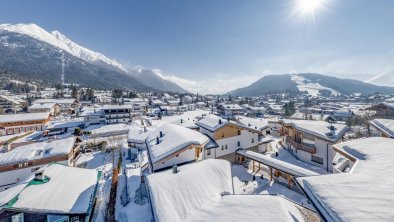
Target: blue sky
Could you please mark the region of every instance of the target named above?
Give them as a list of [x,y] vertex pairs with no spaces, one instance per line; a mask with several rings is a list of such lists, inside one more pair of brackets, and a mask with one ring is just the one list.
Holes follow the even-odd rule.
[[154,69],[166,77],[196,91],[220,92],[247,85],[264,75],[294,72],[316,72],[350,78],[364,78],[394,70],[394,0],[322,0],[322,6],[313,13],[296,13],[298,0],[188,0],[153,1],[149,0],[131,1],[76,1],[72,0],[62,1],[21,1],[17,0],[7,1],[0,0],[0,23],[35,23],[47,30],[58,30],[74,41],[88,48],[100,52],[129,66],[139,65],[150,69]]

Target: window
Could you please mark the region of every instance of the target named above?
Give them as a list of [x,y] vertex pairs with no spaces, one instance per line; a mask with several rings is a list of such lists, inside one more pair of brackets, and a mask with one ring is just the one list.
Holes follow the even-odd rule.
[[241,146],[240,141],[237,142],[238,146]]
[[211,149],[207,149],[207,155],[211,155]]
[[254,143],[254,138],[252,138],[251,141],[251,143]]
[[222,133],[222,138],[224,138],[224,133]]
[[312,155],[311,158],[312,161],[320,164],[323,164],[323,158]]
[[238,130],[238,135],[241,135],[241,130]]
[[179,157],[179,154],[177,154],[176,157]]

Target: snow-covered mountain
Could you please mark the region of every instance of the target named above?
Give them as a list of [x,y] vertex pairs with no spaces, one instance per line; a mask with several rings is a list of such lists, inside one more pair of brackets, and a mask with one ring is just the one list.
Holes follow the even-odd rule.
[[0,30],[5,30],[11,32],[18,33],[30,36],[39,40],[45,42],[65,51],[79,58],[88,62],[97,63],[104,63],[115,67],[125,72],[128,70],[122,65],[114,60],[107,57],[102,54],[88,49],[77,44],[58,31],[57,30],[50,32],[48,32],[35,24],[0,24]]
[[377,75],[365,81],[365,82],[374,84],[384,86],[390,86],[394,87],[394,70],[393,70],[389,72],[384,74]]
[[187,92],[174,83],[164,79],[157,75],[146,70],[147,75],[137,75],[121,64],[114,60],[109,58],[102,54],[86,48],[74,42],[58,31],[49,32],[34,24],[0,24],[0,56],[2,59],[0,62],[0,70],[6,70],[10,72],[43,79],[56,82],[60,81],[61,66],[65,63],[66,83],[77,83],[94,87],[107,88],[126,88],[138,90],[145,90],[168,91]]
[[315,96],[319,94],[323,95],[349,95],[355,93],[361,93],[366,95],[378,92],[385,94],[390,94],[394,93],[394,87],[378,86],[360,81],[351,79],[342,79],[334,77],[313,73],[300,73],[298,74],[291,74],[271,75],[265,76],[250,85],[246,87],[240,88],[227,93],[237,96],[256,96],[263,95],[267,93],[281,93],[285,92],[302,93],[307,93],[310,95]]

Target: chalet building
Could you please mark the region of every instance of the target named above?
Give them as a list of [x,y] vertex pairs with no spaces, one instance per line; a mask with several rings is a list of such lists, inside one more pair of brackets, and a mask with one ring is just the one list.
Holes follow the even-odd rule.
[[243,112],[249,117],[254,117],[259,118],[264,117],[265,111],[266,113],[266,108],[262,107],[258,107],[250,106],[246,104],[244,105],[242,105],[242,107],[244,110]]
[[232,162],[234,161],[234,154],[236,150],[241,149],[247,149],[255,151],[259,150],[261,132],[257,129],[244,125],[238,123],[234,121],[229,121],[221,118],[215,115],[211,114],[203,118],[195,123],[200,127],[200,132],[206,135],[214,141],[218,145],[207,148],[203,154],[203,159],[216,158],[221,158],[226,159]]
[[28,112],[33,113],[38,113],[49,112],[51,116],[57,116],[60,112],[61,108],[59,104],[55,103],[35,103],[28,107]]
[[240,106],[236,104],[222,104],[217,107],[217,111],[220,116],[224,118],[232,118],[237,115],[241,115],[243,111],[243,108]]
[[381,137],[394,138],[394,119],[375,119],[370,121],[369,120],[370,128],[370,129],[372,136],[377,136]]
[[208,137],[196,131],[174,124],[165,124],[149,134],[145,141],[147,146],[148,154],[148,162],[150,171],[154,172],[158,170],[162,170],[173,166],[187,163],[202,159],[204,148],[211,141]]
[[84,118],[85,127],[87,127],[91,125],[105,124],[106,122],[106,116],[104,110],[101,110],[101,107],[94,108],[90,108],[87,107],[83,108],[81,114],[80,112],[79,116]]
[[39,131],[43,130],[48,123],[50,119],[50,115],[49,111],[44,113],[30,113],[18,114],[0,115],[0,135],[8,135],[21,133],[33,131]]
[[72,167],[79,156],[80,150],[79,143],[81,139],[74,137],[70,137],[65,139],[60,139],[43,142],[31,142],[27,144],[19,146],[6,153],[0,153],[0,191],[4,190],[17,184],[23,181],[30,176],[36,171],[40,169],[40,168],[53,162],[58,162]]
[[1,109],[2,113],[6,113],[15,112],[21,109],[23,104],[22,102],[14,99],[8,96],[4,95],[0,95],[0,111]]
[[283,125],[281,132],[283,136],[283,145],[299,159],[303,161],[320,167],[330,172],[333,172],[333,163],[332,163],[334,155],[333,149],[333,145],[342,141],[342,138],[348,130],[348,126],[341,124],[333,124],[323,121],[295,120],[288,120],[286,119],[281,121]]
[[297,182],[310,201],[315,207],[316,211],[322,216],[323,221],[347,221],[351,222],[366,221],[393,221],[394,213],[391,203],[394,198],[392,174],[394,174],[394,139],[379,137],[371,137],[353,140],[342,143],[336,144],[333,147],[335,155],[334,159],[336,163],[333,174],[328,175],[297,178]]
[[372,110],[376,112],[376,116],[383,117],[394,118],[394,103],[388,103],[384,102],[379,104],[369,107],[371,108],[367,108],[367,110]]
[[80,105],[78,101],[79,100],[73,99],[38,99],[33,102],[33,104],[39,103],[37,104],[54,103],[55,103],[59,105],[60,107],[60,112],[77,113],[79,110]]
[[102,107],[103,113],[104,111],[105,120],[107,124],[118,123],[126,123],[130,122],[131,118],[131,114],[133,110],[133,107],[130,105],[106,105]]
[[46,167],[35,172],[32,177],[16,186],[0,192],[0,221],[53,222],[67,221],[82,222],[86,222],[91,221],[94,204],[96,200],[96,193],[98,186],[98,182],[101,172],[94,169],[84,169],[75,167],[71,167],[56,163],[52,163]]

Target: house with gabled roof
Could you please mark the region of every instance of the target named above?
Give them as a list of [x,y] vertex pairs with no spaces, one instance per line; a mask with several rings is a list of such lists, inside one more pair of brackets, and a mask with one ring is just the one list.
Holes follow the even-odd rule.
[[189,129],[179,125],[166,123],[155,130],[149,133],[145,141],[148,153],[148,162],[150,171],[153,172],[171,167],[175,164],[176,165],[192,162],[203,159],[203,153],[205,145],[209,144],[210,138],[195,130]]
[[43,142],[29,142],[22,144],[8,152],[0,153],[0,191],[16,185],[27,178],[42,167],[53,162],[58,162],[66,165],[73,166],[75,162],[78,158],[80,153],[80,139],[76,137],[68,137],[70,138],[52,140]]
[[211,158],[223,158],[233,162],[234,160],[234,154],[236,150],[241,149],[249,149],[254,151],[258,151],[258,148],[261,144],[260,140],[262,134],[260,130],[255,128],[252,126],[242,124],[235,121],[228,120],[212,114],[204,117],[195,123],[200,127],[200,132],[206,135],[213,140],[214,140],[217,146],[210,149],[206,149],[204,153],[204,159]]
[[37,222],[60,221],[89,221],[92,215],[98,184],[98,179],[101,175],[101,171],[71,167],[56,163],[53,163],[35,173],[32,177],[27,179],[23,182],[16,186],[0,192],[0,221],[32,221]]
[[394,119],[374,119],[370,121],[369,120],[370,128],[370,129],[372,136],[378,136],[390,138],[394,138]]
[[342,142],[342,138],[349,129],[345,124],[334,124],[323,121],[301,120],[284,119],[280,121],[283,126],[281,130],[283,137],[283,146],[293,153],[297,158],[303,161],[323,168],[330,172],[334,171],[332,162],[333,158],[333,145],[337,143]]

